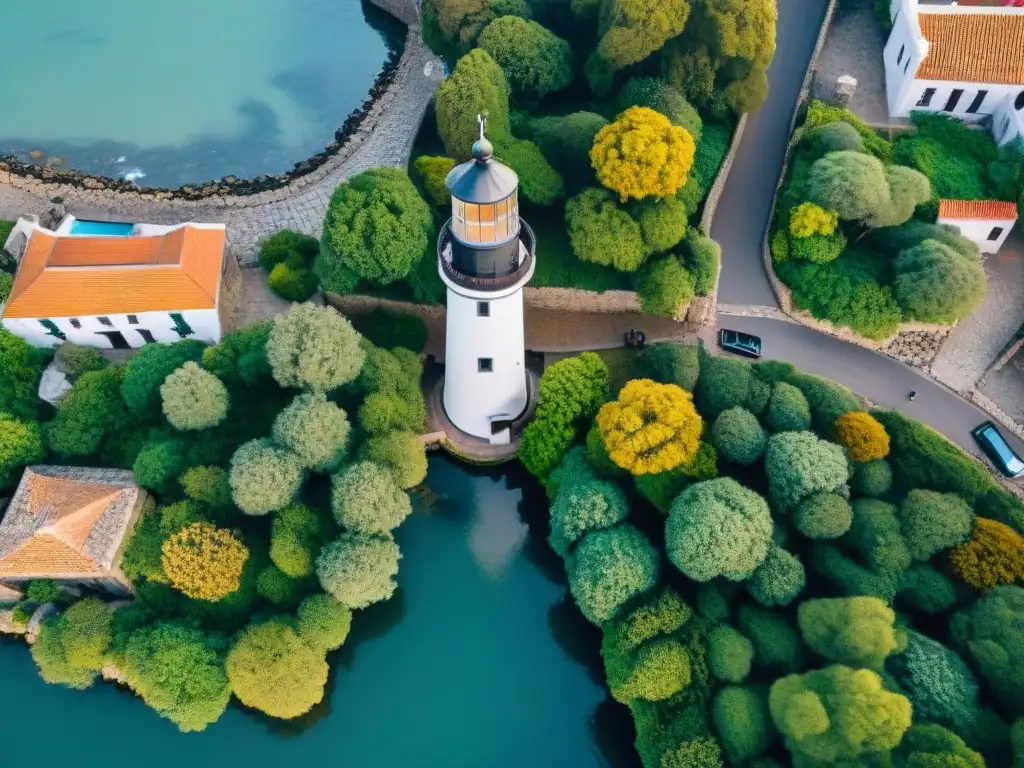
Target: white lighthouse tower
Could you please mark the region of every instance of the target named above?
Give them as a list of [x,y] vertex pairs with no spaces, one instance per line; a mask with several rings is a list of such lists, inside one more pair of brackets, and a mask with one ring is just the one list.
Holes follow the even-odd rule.
[[480,117],[480,138],[472,147],[473,159],[452,169],[445,182],[452,196],[453,214],[443,228],[438,243],[439,273],[447,288],[446,348],[443,405],[448,417],[459,430],[494,444],[507,444],[512,440],[514,423],[527,410],[528,398],[522,290],[535,272],[534,233],[518,215],[518,176],[509,168],[493,159],[493,146],[484,136],[486,117]]

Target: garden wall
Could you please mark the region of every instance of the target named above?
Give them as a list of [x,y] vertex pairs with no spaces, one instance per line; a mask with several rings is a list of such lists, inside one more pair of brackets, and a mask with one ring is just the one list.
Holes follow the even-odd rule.
[[779,178],[777,182],[767,227],[763,235],[762,252],[765,271],[782,311],[796,321],[817,331],[885,354],[915,367],[927,368],[938,352],[953,326],[910,322],[899,324],[897,332],[889,338],[876,341],[862,337],[847,328],[837,327],[828,321],[816,319],[808,312],[794,308],[791,291],[775,273],[769,243],[775,210],[793,151],[803,135],[802,129],[797,129],[796,124],[803,104],[807,101],[816,70],[817,62],[825,43],[839,0],[830,0],[791,119],[790,128],[791,139],[788,144]]

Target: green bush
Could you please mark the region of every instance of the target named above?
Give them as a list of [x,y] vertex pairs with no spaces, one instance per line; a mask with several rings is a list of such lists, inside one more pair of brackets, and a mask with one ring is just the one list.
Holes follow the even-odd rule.
[[799,373],[789,377],[789,383],[797,387],[805,395],[811,412],[815,430],[823,434],[828,434],[837,419],[849,412],[863,410],[857,397],[847,388],[830,379],[809,374]]
[[111,609],[97,597],[90,597],[76,603],[60,614],[48,618],[42,623],[36,642],[32,647],[32,656],[44,681],[53,684],[61,684],[76,689],[85,689],[91,686],[104,663],[111,636]]
[[409,489],[420,485],[425,479],[427,472],[427,463],[425,446],[414,433],[405,431],[398,431],[371,438],[364,443],[360,451],[360,458],[376,463],[389,470],[401,489]]
[[660,199],[650,198],[637,202],[630,207],[631,213],[640,225],[643,239],[649,254],[663,253],[673,248],[681,242],[687,230],[687,216],[684,204],[674,196]]
[[348,531],[370,534],[387,534],[400,525],[413,512],[408,495],[401,490],[390,472],[385,468],[364,460],[351,465],[332,477],[332,508],[336,521]]
[[268,285],[275,294],[288,301],[297,302],[305,302],[316,293],[318,282],[316,275],[309,268],[296,268],[287,263],[279,263],[271,270],[268,276]]
[[297,457],[289,451],[278,447],[268,440],[260,439],[247,442],[240,446],[231,459],[229,480],[235,504],[248,515],[262,515],[285,506],[293,499],[303,481],[303,468]]
[[899,573],[898,578],[899,598],[913,609],[929,615],[945,613],[956,601],[956,591],[952,582],[942,573],[930,565],[922,563],[915,563],[909,568]]
[[691,676],[689,658],[684,647],[676,640],[662,637],[646,644],[628,658],[609,664],[609,657],[605,656],[609,687],[615,700],[626,704],[635,699],[658,701],[666,699],[677,693],[690,683]]
[[443,208],[450,205],[451,199],[446,184],[447,177],[455,165],[455,161],[450,157],[422,155],[413,160],[413,166],[420,179],[428,201],[437,206]]
[[819,492],[831,493],[845,490],[848,474],[847,460],[840,446],[819,439],[812,433],[806,432],[784,432],[774,435],[769,439],[765,460],[765,467],[773,500],[784,508],[793,508],[806,497]]
[[[920,723],[911,726],[897,750],[901,765],[907,765],[913,768],[917,766],[949,766],[957,768],[985,768],[986,763],[981,754],[968,748],[962,739],[953,732],[933,723]],[[917,711],[915,703],[915,716]]]
[[624,523],[610,528],[590,531],[579,541],[570,564],[570,590],[583,615],[594,624],[600,624],[610,619],[630,599],[653,588],[656,584],[658,572],[658,555],[644,535],[631,525]]
[[697,296],[711,296],[714,292],[718,277],[721,253],[721,248],[716,241],[702,234],[696,228],[692,228],[688,231],[684,241],[685,263],[695,280],[694,290]]
[[488,53],[503,70],[512,93],[530,102],[541,99],[548,94],[566,88],[572,81],[574,70],[572,52],[568,42],[550,32],[538,23],[515,16],[507,15],[496,19],[486,26],[477,41],[479,48]]
[[283,610],[293,610],[309,590],[306,583],[289,576],[275,565],[271,564],[260,571],[256,586],[258,595],[271,604]]
[[741,604],[738,613],[739,630],[750,640],[754,648],[754,667],[763,670],[776,670],[786,673],[798,672],[806,667],[806,650],[799,633],[797,629],[785,615],[779,612],[746,604]]
[[884,459],[877,459],[856,465],[851,484],[854,490],[866,496],[877,497],[882,496],[888,492],[892,486],[893,475],[891,465]]
[[846,533],[852,524],[853,514],[850,504],[843,497],[833,493],[816,493],[804,499],[796,508],[793,518],[793,524],[800,533],[812,539],[836,539]]
[[764,753],[770,745],[773,733],[767,702],[763,696],[749,687],[737,686],[728,686],[716,694],[711,707],[711,715],[726,758],[733,765],[744,765],[748,761]]
[[987,276],[979,261],[967,259],[951,248],[937,241],[925,240],[921,244],[900,253],[894,263],[893,295],[909,318],[928,323],[950,323],[974,312],[984,297],[987,284]]
[[658,591],[644,596],[642,602],[605,630],[606,640],[613,643],[619,653],[634,651],[649,641],[661,636],[672,635],[689,620],[693,613],[691,607],[680,598],[678,594],[670,588],[666,587]]
[[310,391],[328,392],[356,378],[363,366],[366,356],[357,334],[347,319],[331,307],[321,307],[307,303],[292,306],[286,313],[276,315],[266,343],[266,355],[275,381],[283,388],[300,388]]
[[168,376],[188,362],[197,362],[203,355],[205,344],[195,340],[185,340],[170,344],[152,344],[144,346],[128,362],[124,369],[124,376],[120,389],[124,402],[135,416],[145,420],[156,421],[161,418],[161,387]]
[[348,636],[351,624],[352,613],[347,607],[327,594],[315,594],[305,598],[299,606],[297,613],[297,630],[301,638],[313,648],[326,651],[332,651],[341,647]]
[[709,420],[715,418],[724,411],[734,407],[746,405],[751,385],[751,368],[748,362],[725,357],[713,357],[703,353],[700,365],[700,374],[697,385],[695,402],[700,413]]
[[589,154],[598,131],[609,123],[602,115],[591,112],[575,112],[562,116],[546,116],[533,119],[529,125],[529,138],[537,144],[550,163],[571,183],[575,180],[580,180],[580,185],[585,186],[593,180],[593,174]]
[[277,512],[272,520],[270,539],[270,559],[285,575],[297,579],[312,575],[315,559],[328,534],[327,526],[318,513],[303,503],[292,503]]
[[533,204],[550,207],[565,196],[565,187],[563,178],[549,163],[537,145],[530,141],[508,138],[497,144],[496,154],[498,158],[516,172],[520,180],[519,193]]
[[811,414],[807,399],[801,391],[794,386],[782,380],[773,384],[767,412],[765,419],[767,425],[773,432],[792,431],[805,431],[809,429],[811,424]]
[[880,671],[887,657],[897,649],[896,633],[894,629],[895,613],[882,601],[875,597],[858,596],[854,597],[813,599],[802,602],[798,608],[798,622],[803,639],[810,648],[828,660],[855,667],[867,667]]
[[568,557],[574,544],[590,530],[609,528],[625,520],[628,514],[628,506],[624,493],[613,483],[584,476],[560,482],[557,494],[551,507],[551,532],[549,541],[553,549],[564,558]]
[[711,428],[710,441],[720,456],[741,465],[751,465],[761,458],[767,446],[767,435],[753,414],[741,407],[734,407],[722,412],[715,420]]
[[766,606],[788,606],[804,588],[806,581],[805,569],[799,558],[782,548],[773,544],[770,548],[766,558],[754,572],[747,584],[747,588],[752,597],[759,603]]
[[39,400],[37,394],[39,381],[46,363],[44,353],[32,347],[26,342],[4,328],[0,328],[0,410],[20,419],[35,419]]
[[217,377],[201,368],[196,362],[188,361],[166,377],[160,389],[163,413],[171,425],[180,431],[208,429],[222,422],[227,415],[230,401],[227,389]]
[[338,539],[324,547],[316,561],[316,573],[323,589],[343,604],[353,609],[363,608],[373,603],[389,599],[397,586],[394,577],[398,571],[398,562],[401,556],[397,545],[390,536],[344,533]]
[[260,267],[269,272],[290,258],[297,258],[300,265],[310,266],[319,252],[320,246],[319,242],[316,238],[291,230],[285,229],[277,232],[260,243],[259,259]]
[[957,647],[964,649],[982,676],[1012,714],[1018,716],[1024,713],[1024,702],[1019,695],[1024,686],[1024,600],[1024,586],[998,586],[985,594],[970,607],[955,616],[951,625],[951,632]]
[[279,412],[273,423],[272,436],[277,445],[292,452],[304,468],[320,472],[329,472],[338,468],[345,456],[349,439],[350,425],[344,412],[322,393],[298,394],[291,403]]
[[565,207],[565,221],[574,254],[582,261],[612,267],[623,272],[634,272],[648,255],[639,223],[620,206],[614,193],[603,188],[589,187],[568,201]]
[[479,136],[478,114],[488,114],[487,134],[491,141],[496,143],[510,136],[508,92],[507,80],[501,68],[484,50],[477,48],[460,58],[449,76],[438,89],[435,102],[437,129],[446,149],[446,155],[460,161],[470,159],[472,145]]
[[658,343],[646,347],[635,360],[634,369],[637,378],[648,378],[663,384],[674,384],[689,392],[693,392],[698,379],[700,364],[698,346],[674,343]]
[[0,488],[12,486],[19,478],[25,466],[40,462],[45,454],[42,434],[38,423],[31,421],[19,421],[0,411]]
[[701,139],[697,144],[689,179],[686,186],[697,182],[703,190],[709,190],[717,175],[731,143],[733,131],[730,126],[717,122],[707,122],[703,128]]
[[824,125],[813,134],[818,143],[827,151],[841,151],[846,150],[860,152],[864,152],[864,142],[858,130],[847,122],[836,122]]
[[377,306],[369,313],[352,317],[351,321],[354,328],[375,346],[390,349],[401,347],[417,353],[422,352],[427,343],[428,333],[425,323],[420,316],[411,313],[394,311]]
[[898,590],[898,574],[888,570],[875,570],[861,565],[848,558],[834,546],[822,543],[817,543],[812,547],[811,568],[828,582],[841,594],[850,596],[865,595],[875,596],[887,602],[892,602]]
[[875,499],[858,499],[853,502],[853,522],[844,542],[861,555],[868,567],[877,571],[897,572],[910,566],[911,558],[910,552],[904,539],[896,513],[896,507]]
[[618,93],[615,110],[618,114],[633,106],[647,107],[663,114],[674,124],[687,130],[696,144],[700,142],[703,130],[703,121],[695,108],[687,102],[679,90],[660,78],[648,77],[637,77],[629,79]]
[[88,347],[82,347],[65,341],[57,349],[54,360],[57,365],[72,382],[76,380],[86,372],[103,369],[107,363],[98,350]]
[[923,489],[915,489],[910,491],[899,507],[900,526],[911,556],[917,560],[926,561],[936,554],[963,544],[970,538],[974,523],[974,512],[961,498],[953,494],[944,494]]
[[58,603],[63,599],[63,594],[57,583],[50,579],[34,579],[28,582],[25,591],[25,596],[27,600],[41,604],[52,603]]
[[727,624],[719,624],[708,630],[707,639],[708,664],[711,672],[718,680],[729,683],[741,683],[746,679],[750,672],[754,651],[751,641],[735,629]]
[[694,296],[694,278],[675,255],[667,254],[648,261],[633,275],[633,286],[640,299],[641,306],[645,312],[672,318],[679,318],[685,312]]

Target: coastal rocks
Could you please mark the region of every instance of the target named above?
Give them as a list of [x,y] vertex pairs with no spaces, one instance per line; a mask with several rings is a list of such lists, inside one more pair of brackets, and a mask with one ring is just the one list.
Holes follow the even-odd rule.
[[915,367],[923,369],[927,368],[938,353],[943,341],[949,333],[949,329],[925,331],[921,330],[900,332],[894,340],[881,350],[887,355]]
[[38,389],[38,398],[56,406],[67,392],[71,389],[71,384],[64,372],[59,369],[56,362],[51,362],[43,372]]
[[13,610],[4,609],[0,611],[0,634],[19,635],[25,634],[26,630],[25,625],[16,623],[13,618],[14,612]]

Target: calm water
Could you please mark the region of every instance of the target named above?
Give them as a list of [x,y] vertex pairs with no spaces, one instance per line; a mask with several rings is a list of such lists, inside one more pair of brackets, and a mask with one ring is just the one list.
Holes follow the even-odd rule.
[[440,458],[430,460],[429,485],[443,499],[418,506],[397,536],[403,553],[397,596],[389,602],[356,614],[350,639],[334,659],[327,701],[301,723],[272,722],[234,706],[203,734],[183,735],[128,694],[104,683],[81,693],[42,683],[24,645],[13,642],[0,643],[0,721],[9,735],[0,754],[0,766],[28,765],[45,748],[46,765],[104,766],[116,748],[116,763],[154,768],[310,765],[397,768],[584,768],[636,766],[625,709],[607,699],[601,676],[597,631],[585,622],[565,595],[560,563],[546,546],[534,521],[547,514],[542,500],[531,487],[521,491],[506,477],[475,476]]
[[137,172],[140,184],[168,187],[234,175],[243,178],[284,171],[325,147],[348,115],[363,102],[387,55],[386,38],[394,40],[402,28],[382,14],[357,0],[175,0],[168,2],[141,2],[137,0],[2,0],[3,17],[10,22],[0,52],[0,91],[4,96],[0,133],[0,153],[17,152],[24,160],[33,149],[63,161],[61,166],[111,176]]

